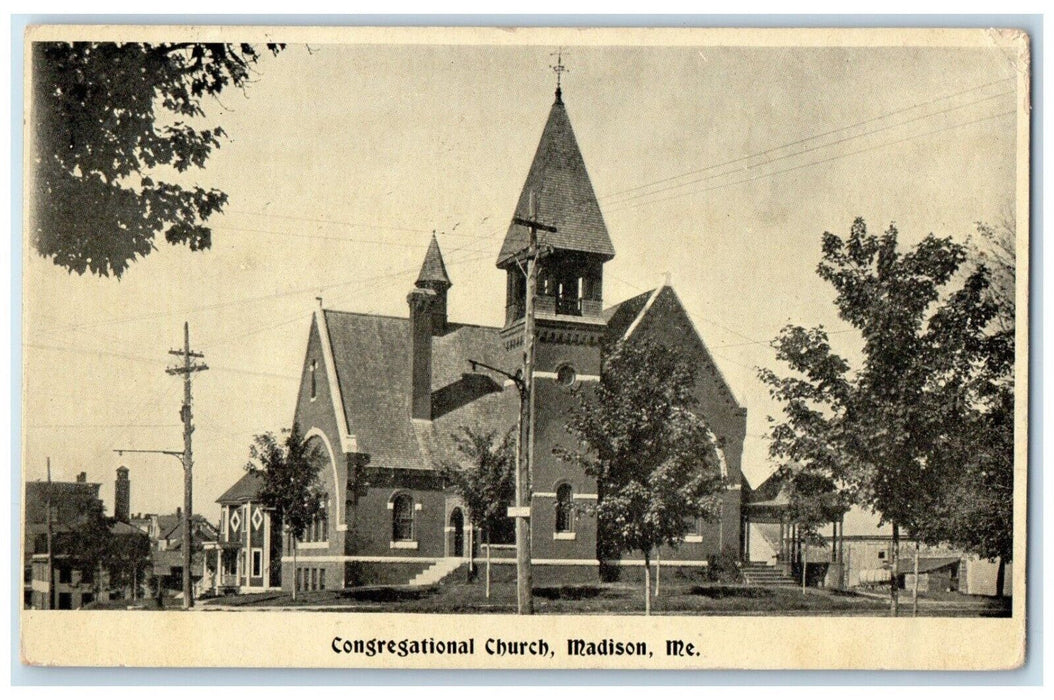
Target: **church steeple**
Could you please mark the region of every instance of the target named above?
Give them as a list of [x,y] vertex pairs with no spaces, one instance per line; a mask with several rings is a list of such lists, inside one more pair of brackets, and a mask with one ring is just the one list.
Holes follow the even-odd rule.
[[[530,199],[532,190],[536,200],[538,221],[557,227],[557,232],[546,236],[543,243],[558,249],[598,255],[605,261],[613,258],[615,253],[580,150],[558,88],[534,158],[513,216],[524,218],[529,216]],[[513,224],[509,228],[497,260],[498,267],[506,267],[514,256],[528,245],[528,231],[523,227]]]
[[415,285],[421,287],[444,286],[448,289],[452,284],[448,276],[436,236],[434,231]]
[[433,335],[440,335],[446,332],[447,320],[447,293],[452,285],[448,275],[442,255],[435,233],[433,233],[427,252],[415,284],[415,289],[432,291],[430,306],[431,310],[431,331]]
[[[550,251],[539,264],[538,293],[535,301],[539,316],[557,316],[569,323],[576,317],[592,322],[602,318],[602,264],[613,258],[615,253],[563,101],[559,81],[555,99],[515,210],[514,218],[532,220],[556,228],[556,232],[540,234],[538,243]],[[528,247],[529,233],[527,228],[514,222],[510,225],[497,260],[497,266],[507,271],[506,327],[510,327],[523,317],[526,281],[516,256]]]

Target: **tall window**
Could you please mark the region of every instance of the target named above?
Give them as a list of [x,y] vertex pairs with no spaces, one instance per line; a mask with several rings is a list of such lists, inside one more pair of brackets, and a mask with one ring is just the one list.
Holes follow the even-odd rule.
[[413,540],[413,500],[411,496],[407,494],[401,494],[396,496],[393,502],[393,541],[408,541]]
[[317,395],[317,361],[312,358],[310,365],[310,398],[315,399]]
[[556,513],[556,532],[573,532],[572,487],[568,484],[563,484],[557,488]]

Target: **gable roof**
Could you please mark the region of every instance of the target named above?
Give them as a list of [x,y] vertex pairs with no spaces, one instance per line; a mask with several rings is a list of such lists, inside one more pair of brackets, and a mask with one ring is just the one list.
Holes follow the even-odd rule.
[[448,287],[452,285],[446,270],[438,242],[434,232],[417,279],[417,286],[423,286],[423,283],[441,283]]
[[257,495],[262,487],[264,482],[263,477],[247,471],[243,476],[217,499],[216,502],[222,504],[231,504],[242,503],[254,499]]
[[[555,233],[546,233],[544,242],[554,248],[602,255],[605,260],[613,258],[615,253],[582,156],[563,102],[559,94],[551,109],[535,155],[515,210],[515,217],[527,218],[531,215],[530,203],[532,191],[537,210],[536,221],[558,228]],[[497,260],[499,267],[528,246],[528,229],[513,222],[508,230]]]
[[325,310],[324,316],[346,423],[355,436],[357,451],[370,454],[370,466],[386,468],[425,470],[434,468],[434,454],[442,441],[461,426],[514,424],[518,403],[502,398],[505,394],[516,395],[515,389],[498,383],[490,373],[472,373],[467,360],[473,359],[498,367],[508,367],[509,362],[497,328],[451,323],[446,333],[432,338],[432,374],[433,421],[411,421],[411,348],[409,319]]
[[[679,331],[684,331],[697,344],[724,399],[739,409],[740,404],[677,294],[668,283],[659,287],[631,298],[604,311],[604,318],[609,323],[605,342],[612,343],[631,335],[642,325],[661,342],[674,342]],[[659,323],[654,323],[662,314],[667,314]]]
[[[960,562],[960,557],[920,557],[918,561],[918,572],[921,574],[933,572],[946,567],[957,566]],[[900,558],[897,564],[897,574],[914,574],[914,559]]]

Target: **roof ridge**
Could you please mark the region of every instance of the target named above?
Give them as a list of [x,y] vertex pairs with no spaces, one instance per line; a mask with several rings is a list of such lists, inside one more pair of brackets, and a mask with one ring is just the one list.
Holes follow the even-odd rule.
[[[378,318],[392,320],[410,321],[408,317],[390,315],[388,314],[377,314],[365,312],[349,311],[330,309],[323,309],[323,313],[331,313],[368,318]],[[495,330],[501,330],[503,326],[451,321],[447,325],[454,328],[460,327],[477,328]]]

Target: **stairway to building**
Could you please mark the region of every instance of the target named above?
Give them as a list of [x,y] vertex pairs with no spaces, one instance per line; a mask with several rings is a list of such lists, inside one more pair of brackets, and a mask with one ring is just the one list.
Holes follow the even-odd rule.
[[463,559],[459,557],[447,557],[439,560],[434,564],[423,571],[410,581],[408,585],[419,587],[430,586],[437,583],[454,572],[463,563]]
[[767,586],[795,586],[799,584],[788,576],[784,574],[782,569],[763,562],[749,562],[742,565],[740,570],[745,582],[752,585]]

